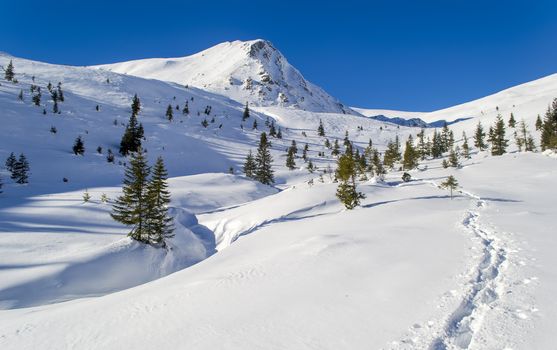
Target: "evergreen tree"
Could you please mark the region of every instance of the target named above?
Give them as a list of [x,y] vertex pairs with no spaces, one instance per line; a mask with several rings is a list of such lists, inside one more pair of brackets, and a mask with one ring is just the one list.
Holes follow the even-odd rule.
[[451,148],[449,156],[449,165],[452,167],[459,167],[460,165],[458,157],[458,153],[455,149],[454,147],[452,148]]
[[37,93],[33,95],[32,99],[33,103],[37,106],[40,106],[41,102],[41,95],[40,91],[38,92]]
[[250,178],[255,178],[256,166],[256,165],[251,149],[246,157],[246,159],[243,168],[243,170],[246,176]]
[[13,152],[11,152],[9,156],[6,160],[5,164],[6,168],[9,172],[13,173],[14,168],[16,161],[17,163],[17,159],[15,156]]
[[395,163],[401,159],[401,156],[398,141],[398,135],[394,142],[391,139],[387,145],[387,149],[384,154],[384,157],[383,164],[387,167],[392,169],[394,167]]
[[275,137],[276,137],[276,131],[275,124],[274,120],[273,120],[270,125],[269,134],[270,136]]
[[548,109],[544,118],[541,130],[541,137],[540,146],[543,151],[547,149],[557,149],[557,97]]
[[[247,120],[250,116],[250,110],[249,112],[248,102],[246,102],[242,118],[242,122],[243,121]],[[254,120],[254,129],[257,129],[257,126]]]
[[356,166],[352,154],[343,154],[338,160],[337,164],[336,177],[340,182],[336,192],[336,196],[347,209],[352,209],[359,205],[360,205],[360,200],[365,198],[364,194],[357,191],[355,178],[356,176]]
[[505,124],[501,116],[498,114],[495,124],[494,128],[492,130],[492,135],[490,135],[490,141],[492,145],[491,153],[495,156],[498,156],[506,153],[506,148],[508,144],[508,140],[505,137]]
[[150,173],[150,169],[144,156],[143,152],[140,148],[137,152],[133,152],[129,164],[125,170],[125,176],[123,182],[122,195],[117,198],[113,206],[113,211],[111,215],[113,219],[132,228],[128,235],[133,239],[145,243],[149,242],[148,210],[149,204],[147,199],[148,177]]
[[535,124],[535,130],[538,131],[542,129],[543,125],[542,119],[541,118],[539,114],[538,114]]
[[91,195],[89,193],[87,189],[86,189],[83,195],[83,200],[85,203],[89,202],[90,198],[91,200]]
[[291,147],[292,149],[294,154],[296,155],[298,152],[297,144],[295,140],[292,140],[290,148]]
[[84,144],[82,140],[81,136],[78,136],[75,141],[73,146],[72,149],[75,155],[83,155],[85,150]]
[[132,115],[136,115],[140,112],[141,108],[141,104],[140,100],[137,95],[138,94],[135,94],[132,100],[131,109],[132,111]]
[[481,122],[478,122],[474,136],[474,146],[480,150],[481,151],[482,151],[488,148],[485,142],[485,137],[486,135],[483,129]]
[[23,91],[21,88],[20,91],[18,95],[18,99],[21,101],[23,101]]
[[338,156],[340,153],[340,148],[339,143],[337,139],[335,139],[333,146],[332,153],[331,151],[332,156]]
[[4,76],[7,81],[13,81],[15,76],[14,68],[12,60],[11,59],[8,65],[5,70],[5,76]]
[[444,124],[442,130],[442,143],[441,141],[442,147],[442,152],[444,153],[448,151],[451,146],[451,141],[450,130],[449,130],[447,122],[444,122]]
[[136,115],[132,113],[121,140],[120,147],[120,151],[119,151],[122,156],[126,156],[130,153],[135,152],[141,147],[141,140],[144,135],[143,127],[140,123],[138,126],[137,118]]
[[349,135],[348,131],[345,131],[345,136],[343,141],[343,145],[346,147],[352,146],[351,145],[351,143],[349,139]]
[[209,123],[208,122],[206,118],[201,122],[201,125],[205,128],[207,128]]
[[535,151],[535,145],[534,140],[530,133],[524,120],[520,121],[518,130],[514,132],[515,140],[520,152],[524,150],[524,151],[529,152]]
[[323,124],[321,119],[320,118],[318,129],[317,129],[319,137],[320,136],[325,136],[325,132]]
[[13,165],[12,176],[11,174],[12,179],[14,179],[16,183],[21,184],[29,183],[28,182],[29,164],[24,154],[20,154],[19,158],[15,164]]
[[420,156],[419,152],[415,149],[413,141],[412,135],[409,135],[408,140],[406,141],[404,154],[403,155],[403,169],[406,170],[410,170],[416,168],[418,165],[418,160]]
[[186,101],[184,107],[182,111],[183,115],[188,115],[189,113],[189,108],[188,101]]
[[306,161],[308,160],[308,156],[307,154],[309,149],[309,145],[306,143],[304,146],[303,150],[302,155],[303,160]]
[[468,139],[465,132],[463,132],[463,146],[462,144],[463,156],[464,158],[469,159],[471,158],[470,153],[470,147],[469,149]]
[[286,165],[289,170],[293,170],[296,168],[295,159],[295,153],[293,148],[291,147],[289,147],[287,152]]
[[421,130],[417,135],[418,140],[418,144],[417,151],[421,159],[421,160],[425,160],[429,153],[426,141],[425,140],[425,131],[426,130],[422,129]]
[[433,137],[431,147],[431,156],[434,158],[438,158],[442,157],[444,151],[443,138],[441,134],[435,130],[433,134]]
[[168,120],[168,121],[172,121],[173,119],[173,109],[171,105],[169,104],[167,108],[166,113],[165,115]]
[[107,154],[107,161],[108,163],[112,163],[114,162],[114,158],[115,158],[113,153],[111,149],[108,149]]
[[441,182],[441,187],[450,190],[450,195],[451,201],[453,198],[453,191],[458,188],[458,182],[451,174],[447,179],[447,180],[442,183]]
[[312,161],[311,162],[311,158],[308,163],[307,168],[310,173],[313,173],[315,170],[315,168]]
[[258,127],[257,120],[254,119],[253,126],[252,127],[255,131]]
[[57,89],[57,93],[58,99],[60,102],[64,102],[65,99],[64,96],[62,89],[62,83],[60,82],[58,82]]
[[280,127],[279,126],[278,132],[276,136],[278,139],[282,139],[282,132]]
[[172,222],[173,221],[168,212],[168,206],[171,200],[167,182],[168,174],[164,165],[163,159],[159,155],[152,170],[152,175],[146,189],[147,211],[147,217],[146,224],[149,237],[149,243],[166,245],[165,240],[174,236],[173,232],[174,228]]
[[516,121],[514,117],[513,113],[511,113],[510,116],[508,123],[508,126],[511,128],[515,128],[516,124]]
[[273,160],[269,150],[270,146],[265,131],[261,135],[255,160],[256,166],[255,179],[264,184],[270,185],[270,184],[274,183],[274,177],[272,167],[272,162]]

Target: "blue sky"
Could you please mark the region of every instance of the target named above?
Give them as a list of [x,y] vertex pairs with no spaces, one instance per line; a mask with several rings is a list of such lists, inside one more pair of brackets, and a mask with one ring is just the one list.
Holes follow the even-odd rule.
[[50,62],[77,65],[99,64],[140,58],[186,56],[226,40],[264,38],[270,40],[304,76],[347,104],[354,106],[424,111],[434,110],[475,99],[511,86],[557,72],[557,1],[459,1],[455,0],[375,1],[195,1],[74,1],[60,0],[48,2],[29,0],[4,2],[1,7],[5,14],[0,22],[0,50],[22,57]]

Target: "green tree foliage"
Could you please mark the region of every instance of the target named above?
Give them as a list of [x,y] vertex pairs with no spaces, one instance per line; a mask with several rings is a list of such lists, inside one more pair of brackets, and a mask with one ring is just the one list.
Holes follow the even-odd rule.
[[171,105],[169,104],[166,111],[165,115],[168,121],[172,121],[173,119],[173,109]]
[[458,185],[458,181],[451,175],[440,185],[442,188],[449,189],[450,191],[450,195],[451,201],[453,198],[453,191],[457,189],[459,184]]
[[357,191],[356,184],[356,165],[351,154],[347,153],[339,157],[337,164],[336,177],[339,181],[336,193],[337,198],[341,201],[347,209],[352,209],[359,205],[361,199],[365,198],[364,194]]
[[11,59],[8,65],[5,69],[5,74],[4,76],[5,80],[9,81],[13,81],[15,76],[14,68],[12,60]]
[[389,141],[387,145],[387,148],[384,154],[384,158],[383,162],[384,166],[390,168],[390,169],[394,168],[395,163],[401,160],[401,156],[398,139],[398,135],[396,141]]
[[143,126],[138,123],[136,115],[132,113],[121,140],[120,145],[120,155],[126,156],[130,153],[137,152],[141,145],[141,140],[144,135]]
[[247,156],[243,166],[243,170],[246,176],[250,178],[254,178],[255,177],[256,167],[255,159],[254,158],[251,150],[250,150]]
[[173,221],[168,212],[168,206],[171,200],[167,182],[168,174],[165,167],[163,159],[159,156],[154,165],[152,171],[152,175],[146,189],[147,211],[147,226],[149,237],[149,243],[166,245],[165,240],[174,236],[173,232],[174,230]]
[[463,143],[462,148],[463,152],[462,154],[464,158],[469,159],[471,158],[470,154],[470,150],[468,142],[468,139],[465,132],[463,132]]
[[272,169],[272,163],[273,159],[270,153],[270,145],[268,141],[267,136],[264,131],[261,135],[255,160],[256,166],[255,179],[264,184],[270,185],[270,184],[274,183],[274,172]]
[[75,141],[73,146],[72,149],[75,155],[83,155],[85,151],[85,149],[83,141],[81,137],[82,136],[78,136]]
[[541,129],[541,137],[540,146],[542,150],[553,149],[557,149],[557,97],[548,109],[544,118],[543,123]]
[[128,235],[133,239],[145,243],[149,243],[148,218],[147,188],[150,169],[141,147],[137,152],[133,152],[128,165],[126,168],[123,182],[122,195],[117,198],[113,206],[113,211],[111,215],[113,219],[132,228]]
[[474,146],[480,150],[481,151],[486,150],[487,148],[485,141],[486,134],[480,121],[478,124],[475,131],[474,138]]
[[524,120],[521,120],[518,126],[518,130],[514,134],[516,143],[518,148],[520,152],[524,151],[528,152],[532,152],[536,150],[535,142],[532,136],[528,130],[527,126]]
[[[243,121],[247,120],[250,116],[250,111],[248,106],[248,102],[246,102],[245,107],[243,112],[242,121]],[[254,120],[254,129],[257,129],[257,125]]]
[[404,170],[410,170],[416,168],[418,165],[418,161],[420,158],[420,154],[416,148],[415,149],[413,138],[410,134],[407,141],[406,140],[405,148],[402,161]]
[[295,157],[295,152],[293,148],[291,147],[289,147],[287,151],[286,164],[286,165],[289,170],[293,170],[296,168]]
[[510,116],[508,123],[508,126],[511,128],[515,128],[516,124],[516,121],[514,117],[513,113],[511,113]]
[[325,136],[325,130],[321,119],[320,118],[319,125],[317,131],[319,136]]
[[132,100],[131,108],[132,114],[133,115],[138,115],[141,109],[141,104],[140,100],[137,95],[138,94],[135,94]]
[[502,115],[498,115],[494,127],[490,131],[489,139],[491,143],[491,154],[495,156],[499,156],[504,154],[508,145],[508,141],[505,137],[505,124],[501,116]]
[[18,160],[14,163],[11,174],[11,178],[18,184],[24,184],[28,183],[29,172],[30,168],[29,169],[29,164],[24,154],[20,154]]

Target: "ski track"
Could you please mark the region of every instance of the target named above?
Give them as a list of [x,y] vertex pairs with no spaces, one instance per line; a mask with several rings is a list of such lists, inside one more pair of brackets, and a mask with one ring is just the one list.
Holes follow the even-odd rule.
[[[410,332],[403,340],[392,342],[391,348],[395,349],[416,348],[426,348],[430,350],[445,350],[468,349],[473,345],[475,333],[480,329],[486,313],[497,306],[497,302],[504,289],[502,274],[506,268],[509,255],[509,250],[504,241],[499,238],[498,232],[482,225],[480,221],[482,209],[487,207],[487,202],[476,195],[463,190],[458,191],[475,202],[473,207],[466,211],[464,218],[461,223],[464,228],[473,234],[473,238],[481,242],[482,252],[479,265],[473,268],[470,280],[463,294],[462,300],[458,306],[445,320],[433,321],[427,321],[427,328],[415,323],[411,328]],[[421,180],[435,187],[440,187],[433,181]],[[457,295],[456,291],[451,291],[450,294]]]

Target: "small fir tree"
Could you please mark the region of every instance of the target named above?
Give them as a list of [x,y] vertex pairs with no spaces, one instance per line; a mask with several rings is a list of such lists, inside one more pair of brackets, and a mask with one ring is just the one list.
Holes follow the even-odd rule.
[[246,176],[250,178],[254,178],[255,176],[256,169],[256,165],[251,149],[246,157],[246,159],[243,168],[243,170]]
[[451,175],[442,183],[441,182],[441,187],[450,190],[450,195],[451,201],[453,198],[453,191],[457,189],[459,184],[458,185],[458,181]]
[[255,179],[264,184],[270,185],[270,184],[274,183],[274,172],[272,169],[272,162],[273,160],[269,150],[270,146],[265,131],[261,135],[256,156],[255,160],[256,166]]
[[72,148],[74,154],[77,155],[83,155],[85,151],[85,149],[83,141],[80,135],[76,139]]

